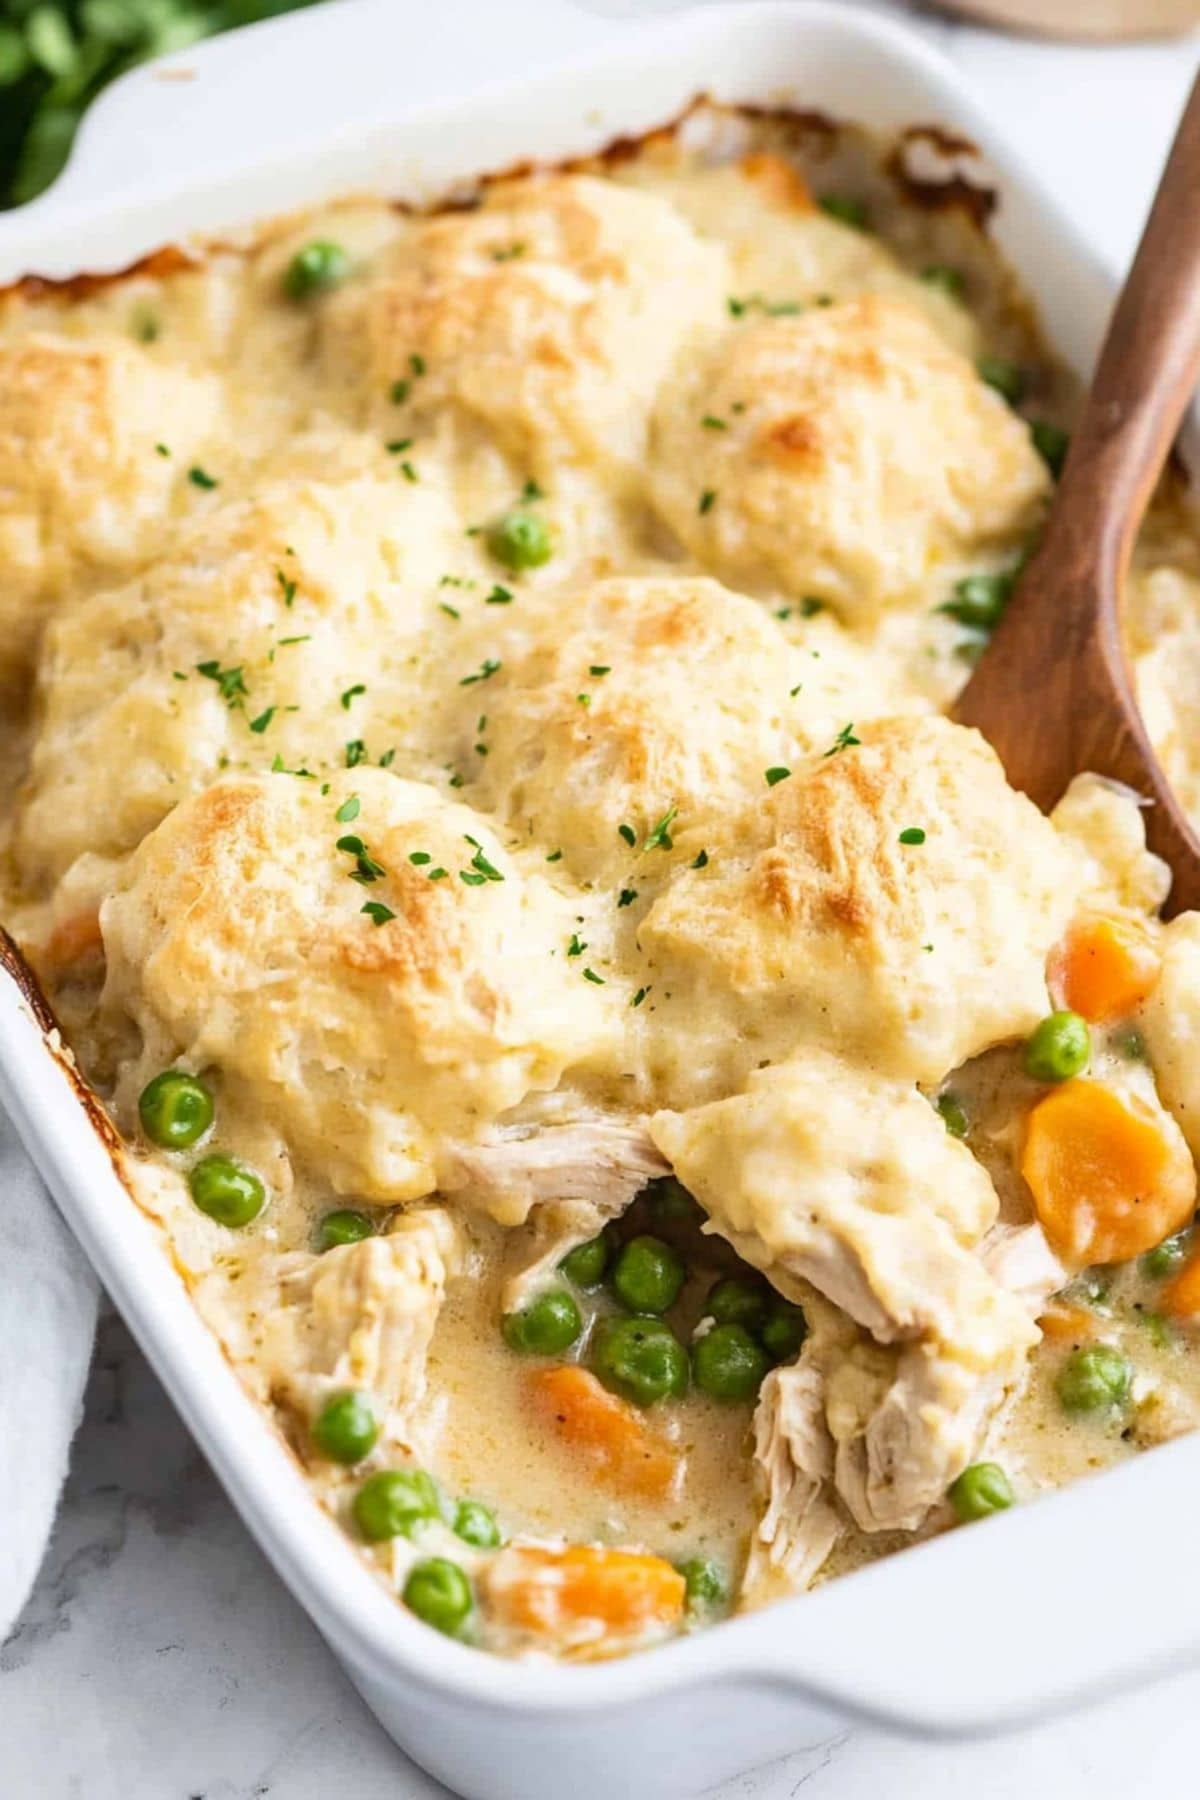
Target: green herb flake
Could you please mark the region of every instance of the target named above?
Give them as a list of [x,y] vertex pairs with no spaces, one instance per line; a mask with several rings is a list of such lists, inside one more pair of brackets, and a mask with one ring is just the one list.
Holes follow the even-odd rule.
[[633,827],[627,823],[622,823],[618,828],[618,832],[622,839],[632,848],[636,843],[636,834]]
[[516,241],[508,245],[499,247],[491,251],[491,258],[494,262],[502,263],[518,259],[525,254],[526,246],[523,241]]
[[499,605],[510,604],[513,599],[513,592],[501,584],[497,583],[492,586],[490,593],[485,597],[485,605]]
[[712,489],[707,489],[702,492],[698,504],[698,512],[701,516],[706,515],[711,510],[717,499],[717,491]]
[[340,703],[343,709],[348,711],[354,699],[365,694],[367,690],[364,684],[355,684],[343,692],[340,697]]
[[250,731],[260,735],[267,730],[277,710],[276,706],[270,706],[256,717],[248,722]]
[[522,502],[531,503],[546,498],[546,494],[535,479],[529,477],[524,484],[521,495]]
[[700,423],[703,428],[712,431],[724,431],[728,429],[728,422],[715,415],[707,414],[702,416]]
[[378,766],[382,769],[389,769],[393,764],[396,754],[396,750],[393,746],[380,756],[378,760]]
[[194,465],[188,469],[187,478],[196,487],[206,491],[214,489],[219,485],[219,481],[198,465]]
[[418,867],[429,865],[433,860],[429,852],[419,850],[410,853],[408,859],[411,864]]
[[411,461],[405,460],[400,463],[400,470],[405,480],[411,484],[416,484],[419,480],[419,476],[417,471]]
[[389,393],[389,397],[392,403],[398,405],[403,404],[408,400],[411,390],[411,382],[407,379],[398,379],[392,383]]
[[670,833],[670,827],[678,815],[678,807],[672,806],[653,827],[643,843],[643,850],[658,848],[669,851],[673,848],[673,840]]
[[448,878],[448,872],[444,867],[438,866],[428,870],[427,874],[430,881],[438,881]]
[[563,853],[560,847],[547,855],[545,859],[547,863],[553,863],[562,860]]
[[464,833],[466,842],[476,851],[471,861],[471,869],[484,880],[499,882],[505,879],[504,875],[490,862],[477,840]]
[[605,985],[604,977],[602,977],[589,967],[585,967],[582,972],[584,979],[596,985]]
[[335,814],[335,818],[338,823],[351,823],[360,815],[361,805],[358,795],[351,795],[340,805]]
[[412,373],[415,377],[421,377],[427,373],[427,364],[423,356],[417,353],[411,353],[409,357],[409,366]]
[[461,619],[461,615],[460,611],[448,602],[441,601],[438,606],[443,613],[457,621]]
[[773,766],[764,771],[764,777],[768,787],[773,787],[791,776],[792,772],[789,768],[782,766]]
[[352,769],[367,760],[367,749],[364,741],[360,738],[347,741],[345,745],[345,764],[348,769]]
[[808,619],[814,617],[825,610],[825,602],[814,596],[807,596],[802,599],[800,609],[802,619]]
[[155,445],[156,454],[163,458],[168,458],[172,455],[169,447],[164,443],[160,442]]
[[638,897],[638,891],[629,888],[625,888],[620,891],[617,902],[618,908],[624,908],[634,903]]
[[597,678],[601,678],[611,672],[611,665],[590,665],[588,672],[591,677]]
[[217,685],[223,700],[230,707],[241,706],[248,693],[244,677],[244,668],[240,665],[223,669],[217,660],[211,660],[195,665],[196,671]]
[[854,733],[853,723],[850,723],[841,728],[829,749],[822,754],[827,758],[840,753],[851,747],[860,745],[861,741]]
[[630,1001],[631,1008],[637,1008],[642,1005],[650,991],[649,987],[640,987],[633,996]]
[[277,567],[275,571],[276,579],[282,594],[284,603],[287,608],[291,608],[295,600],[297,589],[297,584],[295,580],[288,577],[282,569]]
[[389,441],[386,446],[387,450],[390,454],[401,454],[410,448],[414,440],[411,436]]
[[396,913],[384,903],[377,901],[367,901],[362,905],[361,912],[369,916],[375,926],[379,927],[396,918]]
[[924,829],[919,827],[909,827],[900,831],[898,840],[902,845],[911,846],[918,846],[924,844],[926,840],[926,833]]
[[472,685],[489,679],[499,671],[502,665],[499,660],[488,658],[482,662],[479,670],[459,680],[459,685],[464,686]]
[[693,869],[702,869],[708,865],[709,859],[708,853],[706,849],[702,849],[688,866]]
[[579,938],[578,933],[573,933],[567,947],[567,957],[572,958],[581,956],[587,949],[587,943]]

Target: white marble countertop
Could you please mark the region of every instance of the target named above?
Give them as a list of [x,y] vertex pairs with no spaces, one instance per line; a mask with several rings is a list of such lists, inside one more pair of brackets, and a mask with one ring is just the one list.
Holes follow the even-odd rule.
[[[119,1321],[103,1322],[83,1426],[52,1547],[26,1614],[0,1654],[0,1794],[9,1800],[322,1800],[338,1790],[353,1800],[419,1800],[446,1793],[402,1757],[367,1712],[316,1634],[254,1547]],[[869,1800],[1012,1800],[1016,1797],[1092,1800],[1194,1789],[1200,1742],[1200,1675],[1192,1675],[1013,1739],[927,1746],[860,1729],[727,1785],[726,1800]],[[1038,45],[944,22],[901,7],[956,60],[1000,118],[1016,117],[1027,153],[1114,262],[1127,257],[1200,50],[1200,41],[1107,50]],[[605,11],[638,11],[638,0],[600,0]],[[964,1623],[964,1655],[970,1655],[970,1631],[988,1629],[983,1619]]]

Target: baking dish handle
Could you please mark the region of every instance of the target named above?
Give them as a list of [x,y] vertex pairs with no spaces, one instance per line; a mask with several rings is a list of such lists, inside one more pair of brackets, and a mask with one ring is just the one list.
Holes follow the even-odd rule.
[[[523,0],[519,21],[492,0],[438,0],[417,6],[386,0],[339,0],[221,36],[129,72],[104,93],[86,115],[65,171],[42,197],[0,218],[0,282],[31,272],[58,277],[84,270],[108,270],[172,236],[171,203],[222,186],[226,171],[302,161],[305,150],[351,128],[359,143],[396,114],[398,91],[406,110],[510,82],[597,47],[623,28],[619,19],[579,0]],[[210,229],[228,221],[228,199],[224,196]]]

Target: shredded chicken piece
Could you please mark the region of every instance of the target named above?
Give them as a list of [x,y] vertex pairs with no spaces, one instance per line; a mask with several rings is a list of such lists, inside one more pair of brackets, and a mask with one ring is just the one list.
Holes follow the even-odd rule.
[[754,1418],[754,1455],[766,1504],[753,1536],[743,1587],[743,1604],[763,1605],[781,1593],[809,1587],[840,1537],[844,1522],[828,1496],[834,1465],[834,1446],[825,1419],[825,1372],[817,1355],[807,1347],[796,1364],[773,1370],[763,1382]]
[[283,1257],[277,1266],[277,1304],[265,1319],[260,1365],[271,1393],[308,1418],[331,1392],[348,1387],[368,1390],[383,1410],[383,1436],[412,1448],[417,1417],[425,1392],[426,1359],[447,1281],[461,1267],[462,1237],[450,1217],[440,1209],[424,1209],[401,1215],[387,1233],[320,1254]]

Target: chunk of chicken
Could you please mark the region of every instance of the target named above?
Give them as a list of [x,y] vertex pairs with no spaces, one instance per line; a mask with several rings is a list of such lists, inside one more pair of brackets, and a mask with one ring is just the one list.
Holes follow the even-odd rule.
[[988,1420],[1021,1380],[1028,1351],[1039,1337],[1028,1306],[1004,1287],[976,1252],[996,1218],[997,1200],[987,1176],[963,1145],[951,1137],[916,1087],[851,1068],[829,1053],[813,1051],[753,1075],[744,1094],[681,1114],[660,1112],[650,1121],[653,1138],[710,1215],[710,1225],[786,1293],[809,1281],[871,1336],[842,1355],[828,1378],[826,1418],[835,1443],[833,1480],[862,1530],[914,1529],[973,1455]]
[[425,1364],[447,1281],[462,1266],[461,1234],[447,1213],[436,1209],[424,1209],[401,1215],[386,1234],[331,1250],[319,1256],[299,1255],[279,1259],[275,1307],[265,1317],[256,1363],[269,1394],[308,1419],[331,1392],[349,1387],[370,1392],[381,1410],[384,1438],[411,1448],[425,1391]]
[[561,1125],[495,1127],[476,1143],[454,1145],[441,1174],[441,1189],[483,1209],[504,1225],[522,1225],[533,1213],[536,1229],[534,1259],[507,1284],[504,1297],[505,1311],[518,1310],[546,1284],[564,1255],[576,1245],[596,1236],[607,1222],[621,1215],[646,1183],[670,1171],[642,1123],[596,1117]]
[[796,1364],[771,1371],[762,1385],[754,1418],[754,1455],[765,1504],[753,1536],[743,1587],[743,1602],[752,1606],[765,1604],[782,1593],[809,1588],[843,1531],[843,1520],[828,1494],[834,1471],[834,1445],[825,1419],[825,1372],[807,1348]]

